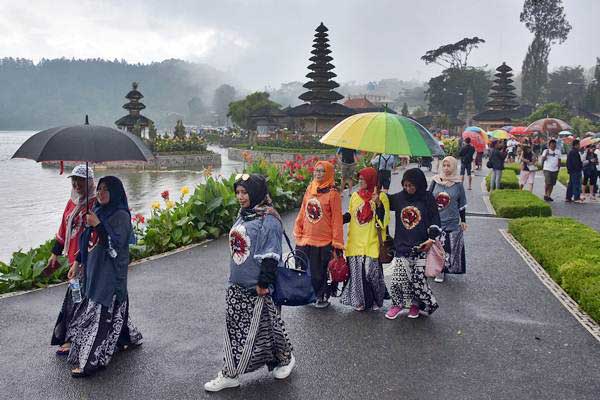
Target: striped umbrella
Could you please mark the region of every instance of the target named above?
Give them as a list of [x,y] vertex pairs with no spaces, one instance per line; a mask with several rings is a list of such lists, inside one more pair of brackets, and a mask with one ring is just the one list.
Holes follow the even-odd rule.
[[329,130],[319,141],[324,144],[370,152],[423,157],[441,156],[445,153],[431,133],[421,125],[412,119],[399,115],[382,112],[372,112],[353,115],[345,119]]
[[490,136],[496,139],[502,140],[510,138],[511,136],[509,133],[504,130],[500,129],[498,129],[491,132],[488,132],[489,136]]

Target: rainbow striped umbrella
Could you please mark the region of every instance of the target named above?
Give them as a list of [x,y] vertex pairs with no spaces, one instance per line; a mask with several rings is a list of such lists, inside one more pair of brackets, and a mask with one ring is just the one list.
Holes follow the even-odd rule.
[[511,136],[509,133],[504,130],[500,129],[487,133],[493,138],[501,140],[510,138]]
[[446,154],[431,133],[421,125],[412,119],[402,116],[385,112],[372,112],[353,115],[345,119],[329,130],[319,141],[325,144],[370,152],[423,157],[440,156]]

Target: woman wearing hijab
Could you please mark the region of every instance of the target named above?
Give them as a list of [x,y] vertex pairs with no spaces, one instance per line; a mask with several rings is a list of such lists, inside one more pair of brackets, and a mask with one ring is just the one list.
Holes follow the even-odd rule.
[[341,196],[335,189],[334,174],[334,168],[332,164],[326,161],[320,161],[315,164],[314,176],[313,180],[307,189],[295,223],[294,230],[295,243],[308,257],[310,261],[311,278],[317,299],[315,307],[320,308],[325,308],[330,305],[328,299],[330,295],[327,282],[327,268],[333,251],[341,252],[344,248],[343,233],[343,218],[341,210]]
[[[79,238],[84,229],[84,215],[88,209],[92,209],[96,199],[93,170],[88,168],[86,182],[86,164],[75,166],[70,176],[72,189],[70,198],[64,210],[60,225],[55,238],[55,243],[52,249],[52,254],[43,273],[49,277],[60,266],[57,259],[60,255],[65,254],[70,266],[74,263],[79,251]],[[52,336],[51,344],[60,346],[56,352],[57,355],[68,355],[70,348],[70,333],[68,329],[76,304],[72,301],[71,289],[69,284]],[[88,200],[86,205],[86,186]]]
[[434,176],[430,187],[430,191],[433,195],[437,204],[441,221],[441,227],[444,233],[444,247],[446,254],[446,260],[443,272],[434,279],[437,282],[444,282],[444,273],[457,274],[464,274],[466,271],[466,265],[464,239],[463,231],[467,229],[465,212],[467,204],[465,191],[458,172],[458,162],[453,156],[449,156],[443,159],[442,168],[442,173]]
[[440,224],[440,218],[436,202],[431,193],[427,191],[427,182],[424,173],[418,168],[406,170],[402,179],[403,191],[390,196],[390,210],[395,212],[395,232],[394,239],[395,257],[392,263],[393,273],[390,293],[392,300],[392,306],[385,315],[387,319],[395,319],[405,307],[410,307],[408,318],[418,318],[420,310],[431,315],[438,307],[437,302],[431,291],[425,276],[425,266],[427,253],[441,233]]
[[271,292],[275,281],[278,264],[282,262],[282,224],[278,212],[272,207],[265,178],[260,175],[240,174],[234,184],[235,193],[241,207],[239,215],[229,233],[229,239],[231,254],[229,284],[226,297],[226,322],[224,354],[224,366],[215,378],[204,385],[205,390],[214,392],[240,385],[239,376],[256,370],[266,365],[276,379],[285,379],[290,375],[295,364],[292,346],[287,336],[283,322],[271,297]]
[[118,345],[121,349],[142,344],[142,336],[129,320],[129,302],[127,288],[127,278],[129,259],[129,244],[133,234],[129,209],[126,194],[121,181],[112,175],[100,179],[97,189],[97,201],[93,211],[87,215],[87,227],[80,237],[80,253],[68,273],[69,279],[77,274],[80,263],[83,269],[85,298],[76,310],[70,329],[73,333],[72,343],[68,361],[76,367],[70,371],[73,377],[80,377],[92,374],[99,368],[107,366]]
[[353,193],[350,199],[349,212],[344,214],[344,223],[350,223],[348,230],[348,235],[345,252],[350,270],[350,277],[341,298],[341,303],[353,307],[357,311],[369,309],[377,310],[382,307],[385,293],[385,285],[382,267],[379,263],[379,243],[377,225],[381,230],[382,240],[386,240],[386,228],[389,222],[389,203],[386,193],[378,193],[376,189],[377,181],[377,172],[375,168],[363,168],[359,173],[359,190]]

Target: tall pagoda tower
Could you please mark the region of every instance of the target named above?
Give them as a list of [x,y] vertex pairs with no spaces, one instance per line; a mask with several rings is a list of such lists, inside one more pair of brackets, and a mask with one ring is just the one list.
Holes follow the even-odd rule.
[[331,71],[335,68],[333,64],[329,63],[334,59],[329,55],[331,53],[328,35],[328,28],[322,23],[316,28],[316,32],[313,42],[313,50],[310,52],[314,55],[308,59],[312,62],[307,68],[312,71],[305,76],[311,80],[302,86],[309,90],[300,95],[298,99],[314,104],[329,104],[340,100],[345,97],[332,89],[339,87],[339,84],[333,80],[337,75]]
[[513,75],[512,70],[504,61],[496,70],[497,72],[495,75],[494,84],[491,89],[490,97],[493,99],[485,104],[486,108],[490,110],[507,111],[515,110],[519,107],[519,103],[514,99],[517,97],[514,93],[515,87],[511,84],[515,81],[511,79]]
[[129,101],[121,107],[129,111],[129,114],[119,119],[115,123],[119,129],[123,129],[129,132],[134,132],[134,127],[138,124],[141,135],[153,121],[144,116],[140,112],[147,107],[139,101],[144,97],[140,91],[138,91],[138,82],[132,82],[132,90],[125,96]]

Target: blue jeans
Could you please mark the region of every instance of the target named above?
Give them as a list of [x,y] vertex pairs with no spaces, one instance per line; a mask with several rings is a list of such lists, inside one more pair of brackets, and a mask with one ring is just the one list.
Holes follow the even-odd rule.
[[581,190],[582,186],[582,175],[580,171],[575,173],[569,173],[569,180],[567,188],[566,199],[571,201],[574,196],[574,200],[580,200]]
[[490,191],[491,191],[495,189],[501,189],[501,179],[503,171],[503,170],[492,169],[492,175],[490,181]]

